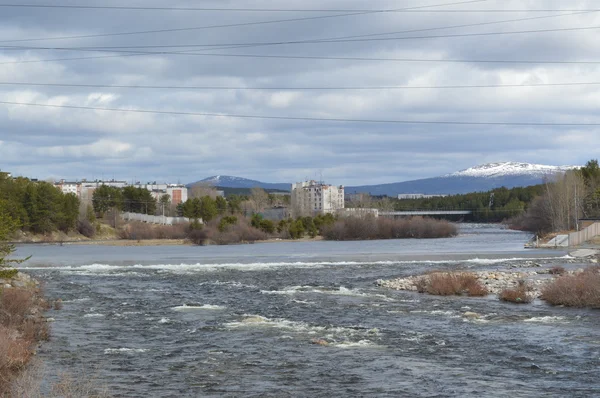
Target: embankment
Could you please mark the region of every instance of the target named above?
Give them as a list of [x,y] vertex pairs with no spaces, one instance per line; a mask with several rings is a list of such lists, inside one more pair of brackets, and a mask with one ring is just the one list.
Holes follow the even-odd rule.
[[0,396],[10,396],[13,382],[26,370],[27,366],[35,354],[39,344],[49,338],[49,330],[48,321],[43,314],[49,307],[49,303],[45,300],[39,283],[28,275],[11,269],[0,269]]

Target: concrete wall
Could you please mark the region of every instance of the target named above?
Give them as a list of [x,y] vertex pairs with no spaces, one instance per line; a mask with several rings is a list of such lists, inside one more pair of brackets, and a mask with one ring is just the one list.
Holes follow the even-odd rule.
[[577,246],[582,244],[594,238],[595,237],[600,235],[600,222],[597,222],[580,231],[569,234],[569,246]]
[[186,223],[190,222],[189,218],[183,217],[175,217],[159,216],[155,216],[137,213],[124,212],[122,215],[123,219],[129,221],[138,221],[155,224],[172,225]]

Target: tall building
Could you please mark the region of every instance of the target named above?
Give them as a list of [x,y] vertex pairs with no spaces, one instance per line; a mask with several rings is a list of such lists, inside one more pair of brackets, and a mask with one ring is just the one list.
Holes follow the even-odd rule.
[[336,186],[320,183],[312,180],[293,184],[292,183],[291,198],[291,205],[294,216],[299,216],[330,213],[334,213],[338,210],[344,208],[344,186]]

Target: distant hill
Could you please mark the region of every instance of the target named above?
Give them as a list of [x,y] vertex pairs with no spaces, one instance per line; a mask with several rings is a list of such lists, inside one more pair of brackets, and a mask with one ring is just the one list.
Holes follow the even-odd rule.
[[215,187],[232,188],[244,188],[249,189],[259,187],[268,190],[285,191],[289,192],[291,189],[291,183],[267,183],[244,178],[231,176],[218,176],[206,177],[205,179],[188,184],[188,187],[201,183],[210,185]]
[[[246,196],[251,194],[251,188],[237,188],[225,187],[217,186],[216,189],[224,192],[225,196],[236,195],[246,195]],[[268,188],[266,189],[262,188],[268,193],[285,193],[289,194],[290,192],[289,190],[285,191],[284,190],[270,189]]]
[[403,182],[384,184],[346,187],[346,193],[365,192],[375,195],[397,196],[399,194],[419,193],[424,194],[460,194],[485,191],[501,187],[511,188],[535,185],[543,183],[544,179],[567,170],[576,168],[579,166],[553,166],[511,162],[486,164],[438,177]]
[[[346,193],[367,192],[373,195],[385,195],[395,197],[399,194],[419,193],[424,194],[444,194],[448,195],[487,191],[497,188],[504,187],[509,188],[530,186],[543,183],[544,179],[579,166],[552,166],[527,163],[507,162],[484,164],[442,176],[417,180],[375,185],[349,186],[345,188]],[[209,184],[215,187],[246,189],[257,187],[267,190],[282,191],[291,191],[291,183],[269,183],[232,176],[212,176],[188,185],[188,187],[200,183]]]

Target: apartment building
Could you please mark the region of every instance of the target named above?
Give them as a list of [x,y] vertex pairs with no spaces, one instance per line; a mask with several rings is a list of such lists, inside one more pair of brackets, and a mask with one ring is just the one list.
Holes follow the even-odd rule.
[[340,209],[344,208],[344,186],[334,186],[312,180],[310,181],[300,182],[292,185],[291,196],[291,205],[294,216],[305,215],[310,215],[330,213],[334,213]]

